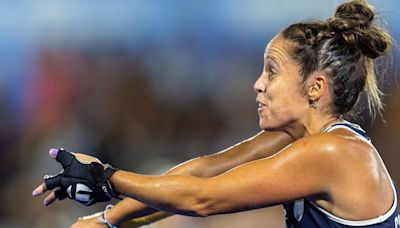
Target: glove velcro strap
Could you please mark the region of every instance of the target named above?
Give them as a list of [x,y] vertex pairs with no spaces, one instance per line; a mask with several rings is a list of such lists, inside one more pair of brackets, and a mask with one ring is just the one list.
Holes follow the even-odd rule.
[[112,166],[108,164],[105,164],[106,169],[105,170],[104,175],[104,179],[106,180],[108,188],[109,188],[109,192],[113,198],[115,198],[122,199],[118,196],[121,195],[116,191],[114,189],[110,181],[109,180],[113,174],[117,171],[119,170],[117,169]]
[[109,180],[111,177],[118,169],[115,168],[109,164],[104,164],[105,170],[104,174],[104,178],[105,180]]
[[111,198],[119,198],[119,194],[115,191],[111,184],[109,180],[112,175],[117,171],[117,169],[108,164],[102,164],[94,162],[91,163],[93,172],[96,178],[97,186],[101,188],[101,189],[105,194]]

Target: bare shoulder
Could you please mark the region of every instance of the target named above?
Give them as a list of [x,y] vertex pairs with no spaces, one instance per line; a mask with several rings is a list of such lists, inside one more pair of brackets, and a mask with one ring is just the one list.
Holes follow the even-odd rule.
[[320,133],[308,136],[298,139],[289,146],[300,152],[302,156],[311,157],[309,156],[321,158],[323,157],[327,158],[331,157],[340,156],[340,152],[343,150],[347,143],[346,139],[340,136],[334,134],[326,133]]
[[324,132],[309,136],[296,140],[293,144],[293,146],[298,147],[303,147],[307,153],[312,153],[312,156],[320,156],[329,157],[333,158],[338,157],[342,158],[347,157],[358,156],[371,154],[369,152],[373,151],[374,147],[362,140],[353,133],[342,129],[339,129],[334,132]]
[[323,189],[328,190],[330,183],[334,183],[333,179],[338,179],[338,174],[343,173],[337,170],[342,170],[342,160],[345,159],[346,143],[347,139],[337,135],[328,133],[321,133],[301,138],[295,141],[275,155],[269,159],[272,167],[277,167],[281,170],[290,170],[292,173],[297,172],[307,173],[308,177],[312,176],[313,182],[323,184]]
[[[292,156],[297,158],[295,160],[303,163],[312,165],[314,169],[324,174],[326,178],[339,179],[344,177],[348,177],[348,172],[352,170],[371,170],[371,167],[379,160],[377,154],[371,145],[361,140],[357,137],[346,132],[325,133],[324,132],[302,138],[297,140],[290,145],[287,150],[281,152],[286,153],[284,157]],[[331,183],[336,183],[332,181]]]
[[[389,178],[386,169],[378,152],[372,144],[367,142],[352,132],[345,129],[339,129],[326,133],[322,133],[306,137],[295,142],[309,150],[303,152],[304,157],[313,158],[319,161],[313,160],[318,167],[318,172],[325,176],[326,192],[331,200],[322,199],[317,197],[315,203],[326,210],[342,218],[355,220],[366,219],[385,213],[392,206],[393,196]],[[360,212],[356,208],[369,208]],[[356,193],[357,197],[354,197]]]

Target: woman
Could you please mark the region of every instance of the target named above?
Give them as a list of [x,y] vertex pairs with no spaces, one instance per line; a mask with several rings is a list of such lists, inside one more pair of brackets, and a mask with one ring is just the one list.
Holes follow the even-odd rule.
[[[173,169],[164,176],[146,176],[102,166],[94,157],[78,154],[71,154],[63,150],[51,150],[51,155],[63,164],[64,172],[57,176],[49,178],[34,191],[35,197],[54,187],[60,187],[45,199],[46,205],[67,196],[88,205],[97,201],[107,200],[111,193],[118,193],[133,198],[123,200],[114,207],[92,217],[78,220],[72,227],[112,227],[130,218],[139,218],[133,221],[147,223],[167,216],[164,212],[153,214],[158,210],[176,214],[205,217],[210,215],[236,212],[280,204],[284,204],[287,227],[343,227],[354,226],[377,227],[400,227],[397,209],[397,194],[393,183],[378,153],[365,133],[359,126],[341,119],[358,108],[361,94],[366,94],[371,115],[382,112],[382,105],[373,70],[373,60],[386,54],[390,48],[390,36],[373,22],[374,13],[366,1],[352,1],[338,6],[333,19],[293,24],[275,36],[266,47],[264,58],[264,70],[254,85],[260,121],[259,125],[264,131],[256,136],[221,153],[207,157],[195,159]],[[86,189],[95,195],[93,199],[78,192],[78,185],[93,186]]]

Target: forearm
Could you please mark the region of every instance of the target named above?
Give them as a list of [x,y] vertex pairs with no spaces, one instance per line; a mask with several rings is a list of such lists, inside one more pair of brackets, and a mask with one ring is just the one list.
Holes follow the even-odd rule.
[[[109,222],[116,225],[120,225],[124,222],[130,220],[131,223],[140,224],[142,225],[157,221],[173,215],[172,213],[157,210],[137,200],[128,197],[117,203],[107,214]],[[243,161],[236,161],[232,160],[228,163],[219,162],[214,159],[216,155],[212,155],[205,157],[199,157],[185,162],[174,167],[167,171],[164,175],[188,175],[202,177],[209,177],[214,176],[234,167]],[[226,150],[237,150],[239,146],[241,147],[245,146],[246,142],[242,142],[240,145],[238,144]],[[157,212],[157,214],[151,215]]]
[[130,172],[122,171],[117,171],[110,179],[110,180],[116,191],[122,194],[135,199],[151,207],[156,209],[173,213],[194,216],[202,216],[197,213],[199,205],[201,205],[201,186],[206,179],[185,175],[150,176],[141,175]]
[[[181,164],[174,167],[163,175],[189,175],[201,177],[210,177],[218,175],[244,163],[272,155],[293,141],[294,140],[284,133],[274,132],[261,132],[256,135],[233,146],[212,155],[196,158]],[[127,198],[117,204],[108,212],[109,220],[115,224],[119,224],[130,219],[149,215],[158,211],[140,202],[130,198]],[[158,215],[151,218],[153,220],[158,218],[161,219],[170,213],[166,213],[165,212],[163,216]]]
[[114,205],[114,207],[108,211],[107,216],[108,221],[112,224],[119,226],[120,225],[124,222],[134,218],[138,218],[149,215],[158,211],[158,210],[152,208],[134,199],[128,197]]
[[[122,223],[131,219],[136,219],[130,223],[144,224],[157,221],[169,216],[173,214],[165,212],[160,212],[153,216],[148,216],[154,213],[158,212],[158,210],[148,206],[134,199],[128,197],[123,200],[119,202],[109,211],[107,215],[109,220],[112,224],[119,225]],[[192,175],[196,176],[201,175],[200,170],[205,168],[204,163],[206,159],[204,157],[200,157],[188,161],[174,167],[167,171],[164,175]]]

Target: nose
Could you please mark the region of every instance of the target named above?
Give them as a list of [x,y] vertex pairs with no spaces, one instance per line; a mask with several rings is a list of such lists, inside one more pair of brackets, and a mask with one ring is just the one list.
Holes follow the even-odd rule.
[[261,93],[265,92],[266,88],[265,84],[263,80],[263,74],[261,74],[254,84],[253,88],[256,93]]

